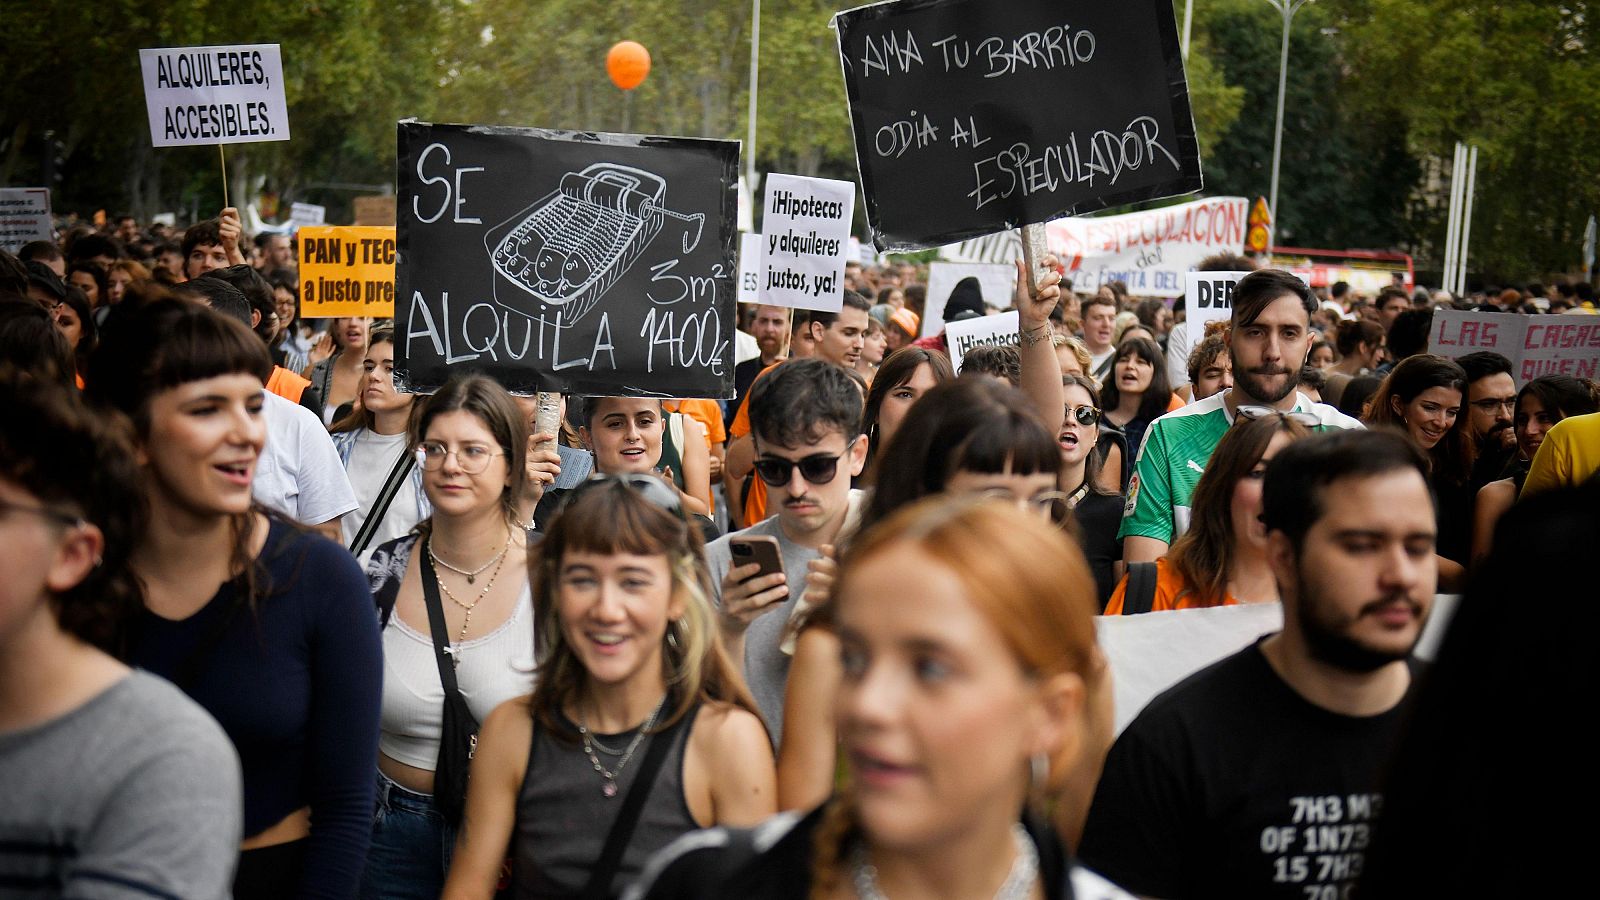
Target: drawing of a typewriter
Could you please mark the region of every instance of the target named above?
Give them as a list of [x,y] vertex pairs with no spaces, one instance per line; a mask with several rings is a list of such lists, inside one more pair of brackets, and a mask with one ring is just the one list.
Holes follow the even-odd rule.
[[498,277],[494,288],[497,302],[529,315],[537,312],[524,295],[563,309],[563,323],[580,321],[618,279],[622,277],[661,230],[667,217],[684,223],[683,253],[691,252],[700,240],[705,217],[703,213],[686,215],[663,207],[666,182],[660,176],[636,168],[602,162],[563,176],[557,189],[488,232],[484,240]]

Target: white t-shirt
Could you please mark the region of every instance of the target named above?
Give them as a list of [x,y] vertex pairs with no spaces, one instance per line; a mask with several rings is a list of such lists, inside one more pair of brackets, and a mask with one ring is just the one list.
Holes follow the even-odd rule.
[[759,344],[753,336],[741,330],[735,329],[735,353],[736,365],[760,356]]
[[357,501],[337,452],[328,434],[316,415],[303,407],[271,392],[265,392],[264,415],[268,431],[267,443],[259,461],[252,485],[254,500],[305,525],[319,525],[357,509]]
[[1175,324],[1169,334],[1166,354],[1170,387],[1174,390],[1190,382],[1187,370],[1188,358],[1192,350],[1192,344],[1187,322]]
[[[1091,358],[1089,370],[1086,374],[1090,375],[1101,381],[1107,380],[1099,374],[1102,366],[1108,362],[1115,352],[1116,348],[1114,346],[1099,354],[1091,354]],[[1106,370],[1109,372],[1109,365]]]
[[[359,506],[340,520],[344,545],[350,546],[363,524],[398,457],[407,450],[408,434],[382,435],[363,428],[357,435],[347,460],[346,473]],[[421,517],[413,487],[408,476],[395,493],[382,522],[358,560],[364,566],[374,550],[381,544],[407,534]]]

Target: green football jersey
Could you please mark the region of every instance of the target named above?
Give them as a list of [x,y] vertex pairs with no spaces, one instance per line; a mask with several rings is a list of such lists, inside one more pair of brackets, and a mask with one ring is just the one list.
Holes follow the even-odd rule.
[[[1224,402],[1227,390],[1159,417],[1150,425],[1136,459],[1135,470],[1129,485],[1119,537],[1144,536],[1169,543],[1188,529],[1191,513],[1191,499],[1213,451],[1233,423]],[[1315,403],[1297,393],[1295,411],[1314,413],[1322,424],[1318,428],[1362,428],[1361,423],[1325,404]]]

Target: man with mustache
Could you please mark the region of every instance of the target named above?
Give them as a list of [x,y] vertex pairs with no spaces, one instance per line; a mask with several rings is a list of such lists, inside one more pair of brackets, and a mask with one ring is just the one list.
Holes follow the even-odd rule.
[[1512,364],[1508,358],[1492,351],[1477,351],[1461,356],[1455,360],[1468,375],[1467,411],[1469,431],[1477,450],[1471,481],[1474,491],[1490,481],[1498,479],[1517,450],[1513,422],[1518,387],[1512,375]]
[[1268,530],[1268,555],[1283,602],[1283,629],[1182,681],[1150,702],[1113,745],[1093,801],[1080,851],[1081,861],[1133,893],[1160,898],[1344,896],[1361,872],[1365,852],[1382,807],[1382,768],[1405,717],[1415,682],[1411,656],[1432,604],[1437,580],[1434,513],[1423,456],[1399,434],[1350,430],[1308,437],[1279,451],[1265,474],[1262,518]]
[[1165,554],[1172,541],[1189,527],[1191,496],[1216,446],[1231,425],[1239,406],[1255,406],[1311,415],[1318,423],[1317,428],[1361,428],[1360,423],[1330,406],[1314,402],[1296,390],[1312,341],[1310,317],[1319,304],[1311,289],[1295,275],[1280,269],[1263,269],[1249,273],[1234,286],[1231,326],[1226,336],[1234,386],[1158,418],[1149,426],[1141,447],[1128,449],[1137,455],[1134,476],[1130,482],[1119,537],[1124,540],[1124,558],[1128,563],[1153,561]]
[[[842,366],[822,358],[792,360],[774,368],[752,386],[748,405],[756,476],[767,486],[767,503],[777,514],[718,539],[706,546],[706,561],[716,588],[724,641],[732,658],[739,664],[775,742],[781,734],[783,703],[791,656],[780,647],[789,621],[804,592],[808,564],[823,557],[823,548],[836,544],[859,492],[851,489],[851,479],[864,468],[868,442],[861,430],[864,397]],[[761,574],[758,562],[735,563],[731,542],[744,537],[775,537],[782,557],[783,573]]]

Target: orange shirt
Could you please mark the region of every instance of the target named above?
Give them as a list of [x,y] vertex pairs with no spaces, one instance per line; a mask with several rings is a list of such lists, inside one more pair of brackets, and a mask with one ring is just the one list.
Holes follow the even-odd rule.
[[709,451],[714,445],[726,442],[728,435],[720,405],[714,401],[706,399],[663,400],[663,406],[667,412],[675,413],[681,412],[698,421],[705,428],[706,440]]
[[[1230,594],[1225,595],[1221,604],[1201,602],[1195,593],[1187,590],[1187,583],[1176,569],[1164,556],[1156,560],[1157,572],[1154,597],[1151,612],[1219,606],[1239,605],[1240,601]],[[1104,611],[1104,615],[1122,615],[1129,579],[1126,573],[1113,593]]]
[[[746,493],[744,500],[744,523],[747,527],[767,518],[768,500],[766,485],[759,477],[752,477],[750,489]],[[728,431],[729,437],[736,439],[750,433],[749,401],[755,384],[768,372],[778,365],[782,365],[781,361],[762,369],[751,383],[751,388],[746,394],[736,413],[734,420]]]
[[265,386],[266,390],[283,397],[294,403],[299,403],[305,389],[312,384],[309,380],[280,366],[274,366],[272,374]]

